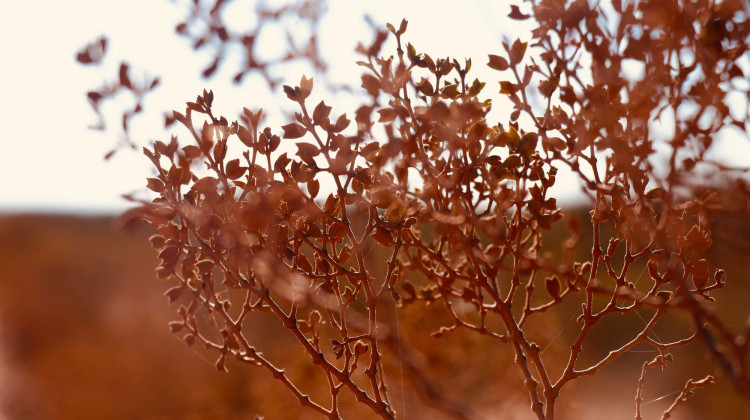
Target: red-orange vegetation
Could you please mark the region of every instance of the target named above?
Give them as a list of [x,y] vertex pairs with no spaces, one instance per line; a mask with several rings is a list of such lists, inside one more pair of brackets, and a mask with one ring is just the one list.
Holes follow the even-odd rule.
[[[484,415],[481,407],[464,405],[450,386],[436,386],[431,372],[446,368],[460,381],[464,370],[481,371],[489,364],[469,346],[446,346],[449,336],[491,344],[505,364],[511,355],[532,414],[539,419],[554,419],[557,402],[584,377],[594,377],[633,351],[654,351],[632,384],[635,418],[640,419],[651,367],[667,368],[684,346],[703,346],[716,369],[688,382],[661,418],[666,418],[686,400],[721,377],[750,409],[750,375],[747,368],[747,327],[734,328],[718,314],[716,296],[727,283],[727,275],[711,259],[711,221],[724,204],[745,212],[748,194],[745,168],[732,168],[712,158],[716,140],[728,126],[746,130],[747,89],[742,83],[748,55],[748,11],[745,2],[646,1],[601,3],[588,1],[538,0],[512,9],[511,18],[536,22],[531,41],[509,40],[489,56],[487,65],[496,71],[500,96],[511,105],[498,122],[487,116],[496,99],[485,99],[486,83],[472,77],[472,60],[434,58],[406,41],[407,21],[378,32],[372,44],[361,47],[362,87],[370,98],[357,109],[341,110],[310,101],[314,79],[303,76],[297,86],[283,85],[283,92],[298,110],[291,121],[279,128],[264,126],[262,112],[246,109],[237,122],[213,113],[214,93],[206,91],[171,116],[189,132],[188,138],[157,141],[143,150],[157,172],[146,184],[157,196],[132,212],[157,229],[150,242],[159,252],[158,276],[172,283],[167,295],[179,312],[170,329],[188,344],[212,349],[219,372],[231,359],[267,371],[304,407],[332,420],[367,413],[387,420],[408,415],[395,393],[416,392],[439,411],[460,419]],[[576,176],[591,203],[590,225],[564,216],[553,193],[562,169]],[[260,318],[282,328],[303,358],[279,357],[285,350],[260,351],[265,342],[249,326]],[[418,363],[426,341],[411,339],[416,334],[432,335],[440,363]],[[731,92],[742,92],[745,113],[732,112]],[[574,318],[562,340],[548,325]],[[633,78],[623,68],[634,61],[643,64],[643,77]],[[416,312],[424,326],[398,332]],[[615,331],[611,338],[594,347],[591,337]],[[661,323],[673,326],[669,334],[656,331]],[[387,42],[395,42],[395,51],[382,53]]]

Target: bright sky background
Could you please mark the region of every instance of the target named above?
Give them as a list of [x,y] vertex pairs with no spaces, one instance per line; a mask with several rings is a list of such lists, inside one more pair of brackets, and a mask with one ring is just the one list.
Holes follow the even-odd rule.
[[[184,40],[174,35],[174,26],[185,14],[184,1],[152,0],[109,1],[101,0],[3,0],[0,4],[0,87],[0,145],[0,212],[33,211],[38,212],[103,213],[118,212],[129,206],[120,195],[145,190],[145,178],[152,173],[147,161],[140,152],[122,151],[108,162],[102,158],[116,143],[118,131],[114,129],[104,133],[87,129],[97,121],[85,97],[86,91],[100,86],[103,80],[115,78],[120,59],[130,61],[134,79],[143,73],[160,76],[163,84],[146,99],[146,112],[134,120],[133,135],[139,142],[169,138],[162,125],[162,111],[181,109],[204,88],[214,90],[216,108],[230,119],[235,119],[242,107],[256,108],[286,101],[283,92],[269,92],[259,78],[250,78],[238,87],[229,82],[237,66],[225,65],[225,72],[204,81],[198,75],[209,59],[193,52]],[[403,16],[410,20],[406,38],[422,52],[438,57],[473,58],[473,74],[488,83],[483,93],[496,100],[500,74],[487,69],[487,53],[500,53],[502,36],[528,38],[530,30],[507,18],[510,2],[486,0],[445,1],[435,0],[381,0],[375,1],[329,0],[320,35],[321,50],[334,81],[358,87],[361,70],[354,64],[359,58],[353,51],[358,42],[369,43],[373,35],[362,17],[367,13],[379,25],[390,21],[397,27]],[[74,61],[76,50],[103,33],[110,38],[109,52],[102,67],[82,66]],[[574,181],[560,178],[558,192],[570,198],[578,188]],[[305,68],[290,67],[288,84],[297,84]],[[119,124],[116,115],[111,114],[110,125]],[[347,109],[333,108],[336,116]],[[235,0],[250,5],[253,1]]]
[[[146,113],[135,119],[134,136],[140,142],[167,137],[162,128],[162,110],[181,109],[204,88],[214,89],[217,106],[233,119],[243,106],[268,108],[264,103],[286,101],[281,91],[271,95],[258,79],[234,87],[222,73],[209,80],[201,80],[199,73],[208,61],[191,50],[185,40],[174,35],[174,26],[185,14],[184,2],[161,0],[106,1],[100,0],[5,0],[0,3],[0,90],[3,98],[0,102],[0,145],[0,212],[117,212],[129,206],[120,195],[144,189],[145,179],[151,172],[144,155],[124,150],[107,163],[102,158],[117,142],[117,129],[104,133],[87,129],[97,121],[85,97],[86,91],[100,86],[103,80],[115,77],[119,59],[129,60],[134,77],[144,73],[161,76],[162,85],[146,99]],[[487,53],[500,51],[501,33],[510,20],[505,17],[509,11],[507,3],[488,0],[458,2],[427,0],[410,1],[386,0],[373,1],[331,0],[321,28],[321,50],[335,81],[359,85],[360,69],[353,63],[359,58],[353,51],[358,42],[371,42],[372,35],[362,16],[369,14],[378,23],[393,22],[396,26],[404,16],[409,20],[408,39],[422,51],[438,56],[473,57],[474,68],[485,67]],[[110,43],[104,67],[80,66],[74,60],[77,49],[101,34],[108,35]],[[305,68],[300,68],[293,79],[286,82],[296,84]],[[238,68],[228,64],[225,76]],[[113,112],[110,125],[119,123]],[[442,30],[443,25],[456,29]]]

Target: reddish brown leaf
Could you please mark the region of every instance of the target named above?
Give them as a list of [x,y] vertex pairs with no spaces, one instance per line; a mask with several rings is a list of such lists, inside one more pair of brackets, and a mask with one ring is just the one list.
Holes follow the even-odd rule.
[[308,192],[309,192],[311,198],[315,198],[319,192],[320,186],[319,182],[317,180],[313,179],[307,183]]
[[398,35],[405,33],[405,32],[407,28],[408,22],[406,19],[402,19],[399,28],[397,32]]
[[330,113],[332,109],[332,107],[325,105],[324,101],[321,101],[314,110],[313,115],[313,121],[316,125],[320,125],[327,120]]
[[163,192],[165,188],[164,183],[160,180],[156,178],[147,178],[147,188],[153,191],[158,193]]
[[121,62],[119,70],[119,84],[128,89],[133,89],[132,83],[129,77],[129,66],[126,62]]
[[168,301],[170,304],[176,301],[182,294],[184,290],[184,286],[176,286],[166,291],[164,294],[168,299]]
[[312,90],[313,86],[313,78],[309,78],[309,79],[305,76],[303,75],[300,82],[300,94],[301,94],[300,98],[303,100],[307,98],[310,94]]
[[347,128],[351,121],[350,120],[346,118],[346,114],[341,114],[338,118],[336,122],[332,128],[331,129],[334,133],[338,133],[342,131]]
[[397,115],[396,111],[392,108],[384,108],[377,111],[380,115],[380,117],[378,121],[384,123],[392,122],[397,116]]
[[521,62],[525,54],[527,46],[527,42],[522,42],[517,39],[513,44],[510,50],[509,54],[510,62],[510,66],[514,66]]
[[314,164],[313,158],[321,153],[321,150],[315,145],[309,143],[305,143],[299,142],[301,143],[297,143],[298,151],[296,154],[304,161],[309,164]]
[[244,174],[247,169],[246,167],[241,167],[239,159],[233,159],[226,163],[225,170],[227,177],[234,180],[240,178]]
[[529,18],[531,16],[522,13],[517,5],[511,5],[511,11],[508,16],[512,19],[517,20],[525,20]]
[[489,55],[489,59],[488,66],[493,69],[501,71],[507,70],[510,67],[506,59],[497,55]]
[[305,135],[306,129],[302,125],[295,123],[292,123],[285,125],[281,128],[284,130],[283,138],[288,139],[294,139],[299,138]]
[[391,247],[394,243],[392,234],[387,230],[381,227],[377,227],[372,235],[372,238],[381,245],[385,247]]
[[560,298],[561,288],[561,284],[557,276],[553,276],[545,278],[545,287],[548,294],[552,299],[556,300]]

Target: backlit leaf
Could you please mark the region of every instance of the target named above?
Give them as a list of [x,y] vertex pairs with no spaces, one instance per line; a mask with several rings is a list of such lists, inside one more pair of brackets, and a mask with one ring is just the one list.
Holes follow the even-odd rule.
[[501,71],[507,70],[510,67],[506,59],[497,55],[489,55],[489,61],[488,66],[493,69]]
[[283,138],[288,139],[294,139],[299,138],[305,135],[306,129],[302,125],[295,123],[292,123],[282,126],[282,128],[284,131]]
[[509,53],[510,61],[510,65],[514,66],[519,63],[520,63],[524,56],[527,48],[527,43],[521,41],[517,39],[513,44],[511,48]]

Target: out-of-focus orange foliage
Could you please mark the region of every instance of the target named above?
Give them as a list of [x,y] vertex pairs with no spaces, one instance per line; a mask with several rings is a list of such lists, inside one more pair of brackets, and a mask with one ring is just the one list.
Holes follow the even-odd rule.
[[[161,295],[164,285],[153,280],[154,255],[145,239],[150,235],[144,228],[127,235],[120,234],[109,219],[38,216],[0,217],[0,287],[0,413],[7,419],[81,419],[92,418],[127,419],[137,418],[246,419],[260,413],[267,419],[315,419],[321,416],[298,406],[281,384],[274,384],[271,375],[231,363],[229,374],[217,374],[209,354],[198,348],[187,352],[183,343],[168,334],[167,323],[174,314]],[[422,349],[409,360],[421,369],[429,370],[428,380],[437,388],[449,390],[448,396],[477,411],[477,418],[497,418],[501,413],[518,420],[531,418],[524,389],[517,387],[518,375],[512,368],[512,355],[495,346],[490,339],[463,332],[444,336],[439,344],[427,333],[438,328],[443,320],[438,307],[409,306],[399,315],[400,338],[407,346]],[[560,417],[593,420],[602,418],[627,419],[634,417],[632,399],[641,364],[654,356],[634,350],[589,381],[578,383],[559,401]],[[741,278],[749,273],[742,257],[749,251],[750,226],[741,218],[723,217],[712,224],[716,242],[710,258],[725,267],[730,277]],[[666,373],[650,372],[644,398],[649,401],[680,389],[687,378],[710,371],[702,346],[689,346],[681,350]],[[696,395],[674,418],[747,418],[740,402],[721,378],[717,384]],[[721,302],[722,318],[742,326],[750,292],[741,282],[730,282],[717,298]],[[292,342],[282,334],[283,330],[266,319],[251,327],[263,341],[263,350],[293,360]],[[563,341],[570,336],[571,319],[564,313],[544,327],[553,344],[544,353],[558,355]],[[411,391],[406,396],[404,413],[413,419],[449,419]],[[593,335],[586,349],[603,353],[620,331],[638,328],[643,322],[633,319]],[[402,402],[398,356],[387,352],[395,397]],[[653,418],[669,406],[666,398],[644,406],[644,418]],[[659,336],[671,334],[675,323],[656,326]],[[403,380],[410,389],[414,379],[406,369]],[[586,211],[568,209],[570,213],[585,220]],[[290,368],[301,369],[306,362],[303,356]],[[582,242],[576,255],[584,255],[589,244]],[[471,363],[462,360],[470,348]],[[376,252],[369,255],[374,261],[383,257]],[[305,386],[303,369],[297,379]],[[386,321],[395,323],[390,311]]]
[[[718,2],[665,0],[594,2],[583,0],[538,0],[511,7],[510,18],[535,21],[531,43],[512,38],[488,56],[488,66],[498,72],[496,98],[485,99],[486,82],[471,78],[472,60],[436,59],[406,41],[407,20],[377,32],[371,45],[359,45],[362,87],[369,97],[358,109],[334,110],[323,101],[312,101],[313,79],[303,76],[297,86],[283,85],[283,94],[298,108],[293,118],[279,129],[264,125],[262,112],[245,108],[238,122],[213,113],[214,93],[206,90],[173,117],[190,135],[154,143],[143,151],[156,169],[146,186],[157,195],[126,215],[149,223],[158,232],[149,239],[159,253],[158,277],[172,283],[165,296],[179,309],[170,329],[190,346],[208,348],[219,371],[227,371],[230,360],[265,370],[305,408],[331,419],[360,417],[409,418],[407,404],[395,396],[415,395],[445,415],[466,419],[486,415],[485,408],[455,390],[473,386],[463,372],[486,373],[498,360],[517,369],[516,391],[525,391],[532,417],[551,420],[585,377],[601,378],[607,368],[638,351],[654,353],[636,369],[630,395],[619,390],[616,398],[632,400],[635,419],[642,419],[653,368],[670,369],[685,347],[703,346],[712,368],[686,380],[661,415],[667,419],[693,396],[718,381],[750,410],[747,339],[749,324],[738,326],[721,315],[721,292],[730,280],[709,253],[714,241],[710,222],[726,204],[747,217],[749,189],[745,168],[732,168],[712,158],[717,138],[729,127],[747,130],[748,90],[744,83],[750,32],[747,2],[727,0]],[[591,203],[590,222],[564,216],[553,194],[558,172],[563,168],[577,177]],[[269,323],[294,345],[266,350],[267,340],[252,327]],[[498,95],[512,105],[498,122],[487,118]],[[642,63],[643,77],[626,74],[625,65]],[[456,382],[443,385],[434,377],[448,371]],[[436,339],[426,349],[420,334]]]

